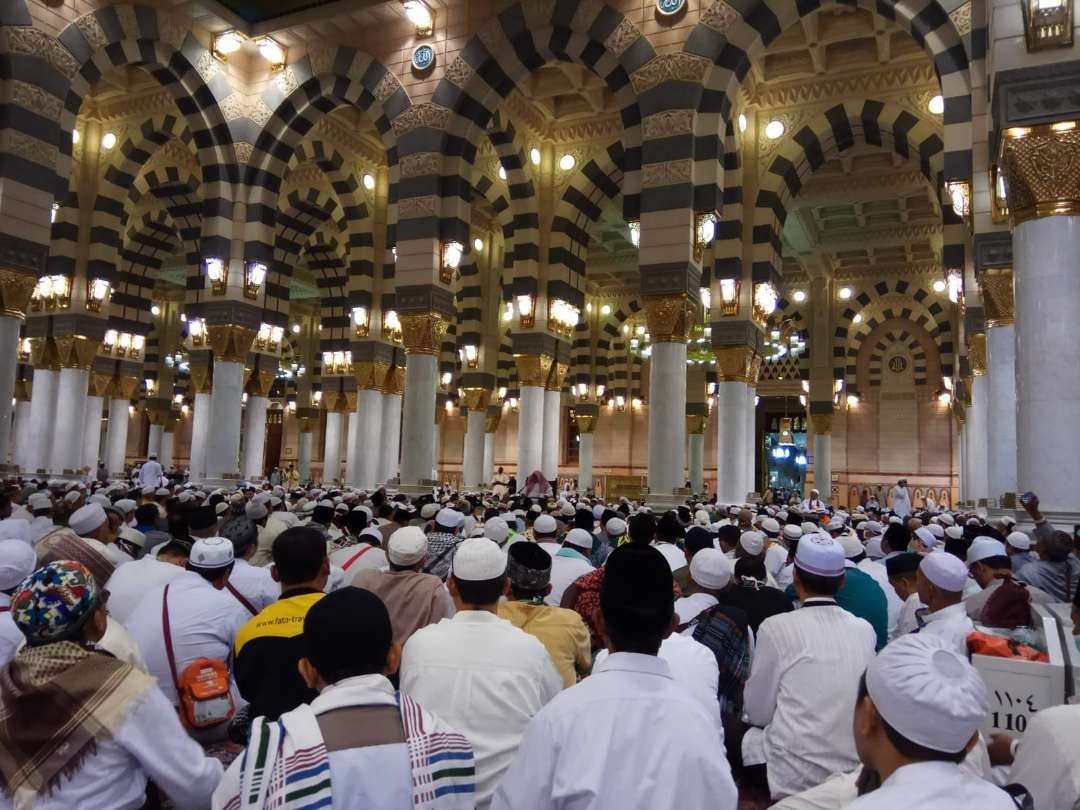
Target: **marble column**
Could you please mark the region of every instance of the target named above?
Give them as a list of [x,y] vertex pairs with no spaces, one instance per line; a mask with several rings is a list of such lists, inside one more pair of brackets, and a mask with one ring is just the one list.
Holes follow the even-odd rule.
[[247,480],[261,479],[265,477],[264,461],[267,417],[269,402],[267,397],[250,394],[244,410],[243,421],[243,454],[242,477]]
[[57,406],[57,395],[60,371],[39,367],[34,370],[32,387],[31,410],[29,425],[29,452],[27,458],[27,472],[34,473],[48,467],[50,463]]
[[692,432],[688,434],[688,478],[692,493],[702,493],[704,489],[704,446],[705,442],[704,431],[700,432]]
[[814,488],[818,490],[821,499],[826,503],[831,503],[832,492],[831,487],[832,472],[831,439],[831,431],[832,413],[817,413],[810,416],[813,426],[813,450]]
[[757,476],[758,452],[756,425],[757,398],[756,385],[747,385],[747,403],[746,414],[747,424],[745,434],[745,451],[746,465],[745,472],[746,476],[743,497],[745,501],[749,493],[757,491],[759,487],[759,481]]
[[381,481],[380,475],[383,435],[383,395],[377,388],[357,390],[357,427],[354,439],[355,445],[353,454],[356,461],[355,468],[350,468],[350,484],[363,489],[375,489]]
[[967,469],[969,481],[968,498],[976,503],[989,497],[988,445],[989,380],[986,375],[985,358],[985,336],[981,333],[969,337],[970,344],[982,343],[979,349],[969,344],[969,357],[972,366],[971,403],[967,415]]
[[148,441],[147,456],[154,456],[160,460],[163,429],[163,424],[151,422],[148,432]]
[[298,456],[297,469],[301,481],[308,481],[311,477],[311,463],[313,451],[313,444],[314,432],[310,430],[299,432],[298,445]]
[[356,410],[349,412],[347,421],[345,451],[345,471],[343,482],[351,485],[355,483],[359,474],[357,437],[358,433],[359,417]]
[[175,424],[171,420],[163,426],[160,449],[158,460],[165,472],[168,472],[174,461],[175,439]]
[[66,471],[76,472],[81,468],[89,369],[74,367],[62,367],[58,373],[55,422],[53,426],[54,438],[50,454],[49,466],[52,473],[61,474]]
[[746,466],[746,448],[745,433],[747,422],[745,412],[747,408],[747,385],[745,380],[728,379],[717,382],[717,497],[720,504],[744,503],[746,497],[745,484],[747,479]]
[[1080,180],[1074,170],[1078,152],[1078,131],[1073,128],[1054,129],[1049,125],[1003,130],[1001,165],[1007,180],[1009,210],[1013,226],[1013,263],[1016,325],[1017,489],[1037,492],[1043,513],[1066,513],[1058,528],[1066,528],[1080,514],[1080,430],[1080,376],[1077,372],[1075,321],[1080,302],[1080,274],[1077,270],[1077,256],[1080,252]]
[[519,391],[518,432],[518,461],[517,478],[520,486],[532,473],[542,468],[543,458],[544,390],[543,386],[521,385]]
[[32,405],[29,399],[21,399],[16,402],[13,432],[12,462],[23,472],[28,471],[27,460],[28,456]]
[[22,318],[9,314],[0,314],[0,465],[6,463],[11,442],[13,415],[12,401],[14,397],[19,338],[19,330]]
[[436,481],[440,481],[439,470],[439,466],[441,457],[442,443],[442,437],[441,424],[438,422],[434,422],[434,437],[432,450],[431,471],[431,478]]
[[[686,464],[685,415],[686,405],[686,342],[657,342],[653,344],[650,363],[648,431],[649,440],[648,469],[648,483],[650,494],[670,499],[674,489],[683,487]],[[650,319],[650,327],[656,329]]]
[[109,402],[109,410],[108,427],[106,441],[106,466],[110,475],[115,478],[122,477],[125,465],[128,431],[130,418],[129,407],[129,400],[125,398],[111,398]]
[[491,482],[495,474],[496,433],[501,420],[502,410],[500,404],[490,404],[487,409],[485,425],[483,469],[483,483],[487,484]]
[[561,385],[559,390],[544,390],[544,424],[542,445],[541,468],[547,480],[554,481],[558,479],[561,454]]
[[342,431],[343,413],[336,411],[328,411],[326,415],[326,423],[324,441],[324,463],[322,477],[323,484],[328,485],[338,480],[340,476]]
[[213,389],[211,394],[209,431],[206,446],[206,478],[211,481],[221,481],[225,476],[239,476],[239,456],[241,437],[242,397],[244,386],[244,362],[214,358]]
[[417,487],[421,481],[429,480],[437,445],[435,421],[436,395],[439,377],[438,355],[448,322],[438,313],[411,313],[400,316],[406,353],[405,384],[404,388],[401,441],[400,479],[403,485]]
[[[1016,493],[1018,488],[1017,473],[1016,329],[1012,268],[985,268],[980,275],[979,282],[982,295],[986,321],[987,374],[989,381],[988,430],[990,439],[988,448],[989,492],[992,498],[1001,498],[1004,493]],[[1011,239],[1004,233],[1002,241],[1011,248]]]
[[464,402],[467,410],[463,457],[463,486],[470,489],[479,489],[484,484],[488,474],[484,465],[487,408],[491,392],[482,388],[466,388],[464,392]]
[[212,393],[208,392],[198,392],[194,395],[189,470],[191,480],[200,481],[206,476],[206,465],[207,445],[210,427]]
[[101,427],[104,399],[100,396],[88,396],[86,403],[83,447],[82,458],[82,466],[88,466],[94,472],[97,468],[99,457],[102,426]]
[[380,468],[378,479],[380,484],[398,478],[400,450],[402,408],[402,395],[398,392],[382,394],[382,427]]

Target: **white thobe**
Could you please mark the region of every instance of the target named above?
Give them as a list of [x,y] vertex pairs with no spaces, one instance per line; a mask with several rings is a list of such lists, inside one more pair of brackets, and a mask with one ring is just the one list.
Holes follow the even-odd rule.
[[[719,603],[718,599],[710,594],[698,592],[676,600],[675,609],[680,625],[688,623],[705,611]],[[683,632],[692,633],[692,627]]]
[[834,773],[854,769],[858,764],[851,723],[852,709],[856,702],[859,681],[875,653],[876,635],[870,624],[839,607],[834,600],[810,599],[797,611],[769,617],[759,627],[750,675],[744,690],[744,708],[749,723],[763,730],[750,729],[744,739],[744,755],[755,748],[763,751],[773,800],[816,786]]
[[656,543],[652,545],[664,556],[673,572],[688,566],[685,551],[677,545],[667,542],[662,543]]
[[557,607],[561,605],[561,600],[567,588],[579,578],[593,571],[593,567],[581,553],[575,549],[570,551],[561,550],[552,557],[552,565],[550,577],[551,591],[544,600],[546,604]]
[[897,638],[908,633],[915,631],[919,627],[918,618],[919,612],[924,610],[925,606],[922,604],[917,592],[912,592],[904,602],[897,623],[895,634],[890,638]]
[[25,640],[24,636],[15,624],[10,612],[10,597],[6,594],[0,592],[0,667],[6,666],[12,659]]
[[974,624],[968,615],[964,603],[960,602],[935,612],[928,613],[923,616],[924,624],[919,632],[940,636],[950,643],[958,654],[966,658],[968,654],[967,643],[967,638],[974,630]]
[[674,678],[666,662],[659,657],[617,652],[595,667],[591,676],[557,697],[532,720],[512,766],[499,785],[492,810],[656,810],[669,808],[734,810],[738,798],[722,743],[717,745],[717,727],[703,715],[700,706]]
[[365,542],[337,549],[329,554],[330,562],[346,571],[349,578],[362,570],[369,569],[384,570],[388,565],[388,559],[383,549]]
[[242,559],[236,559],[228,581],[255,609],[256,613],[276,601],[281,596],[281,585],[272,579],[269,567],[257,567]]
[[857,568],[872,577],[881,588],[886,598],[887,606],[887,622],[888,636],[890,640],[897,636],[897,627],[904,604],[889,581],[886,568],[874,561],[867,558],[856,564]]
[[892,503],[891,508],[893,513],[902,518],[906,518],[912,511],[911,497],[907,487],[894,486],[892,492]]
[[530,719],[563,688],[563,681],[541,641],[490,612],[467,610],[414,632],[405,645],[400,666],[401,689],[430,711],[466,736],[472,745],[476,756],[477,807],[487,808],[500,778],[509,766]]
[[[847,810],[952,810],[963,808],[977,808],[981,810],[1017,810],[1011,797],[993,784],[964,772],[958,764],[938,761],[928,761],[910,764],[897,769],[878,789],[867,794],[848,805]],[[1054,805],[1054,810],[1062,809]]]
[[[33,806],[34,810],[73,810],[77,808],[106,808],[110,810],[135,810],[144,806],[148,776],[183,810],[208,810],[212,793],[222,774],[221,764],[215,759],[207,757],[200,746],[182,729],[176,710],[158,688],[151,687],[132,707],[113,735],[103,735],[73,773],[61,777],[57,787],[49,794],[40,794]],[[12,810],[11,800],[0,791],[0,810]]]
[[138,476],[139,486],[144,488],[148,486],[152,486],[156,489],[160,487],[163,472],[161,464],[154,460],[148,460],[141,465]]
[[163,585],[182,576],[186,572],[181,566],[161,561],[153,557],[144,557],[136,561],[117,568],[108,580],[106,587],[110,594],[108,605],[109,614],[121,622],[126,622],[138,604],[149,590]]
[[[251,615],[230,593],[217,589],[196,573],[186,571],[167,585],[171,636],[178,676],[196,658],[204,657],[223,661],[228,659],[237,633]],[[177,693],[165,650],[162,616],[162,595],[165,586],[158,586],[147,592],[128,619],[127,626],[143,654],[150,674],[157,678],[162,691],[171,702],[177,702]],[[243,704],[234,685],[233,697],[239,706]]]
[[36,545],[38,541],[51,531],[57,527],[50,516],[37,516],[30,522],[29,531],[29,538],[32,544]]
[[777,579],[780,572],[786,565],[789,557],[789,550],[775,540],[769,546],[766,551],[764,560],[767,573]]
[[1054,810],[1075,810],[1080,807],[1080,757],[1076,749],[1076,731],[1080,724],[1080,705],[1061,705],[1040,710],[1031,716],[1015,760],[1009,773],[1008,782],[1023,785],[1033,798],[1035,809],[1050,808]]

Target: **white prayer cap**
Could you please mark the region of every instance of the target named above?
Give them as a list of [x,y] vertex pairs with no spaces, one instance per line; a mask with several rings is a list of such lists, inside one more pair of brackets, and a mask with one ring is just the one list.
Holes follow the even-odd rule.
[[745,532],[740,535],[739,544],[749,555],[754,556],[761,554],[764,549],[764,537],[758,532]]
[[601,504],[595,504],[592,509],[592,513],[595,520],[600,520],[606,508]]
[[110,500],[105,494],[93,494],[88,500],[89,502],[98,504],[103,507],[107,507],[112,505]]
[[932,523],[925,528],[937,539],[943,539],[945,535],[944,532],[944,528],[938,524]]
[[155,487],[151,485],[146,485],[141,490],[141,494],[144,496],[150,496],[154,495]]
[[952,593],[961,593],[964,589],[968,576],[967,566],[960,559],[952,554],[944,552],[930,554],[924,557],[920,564],[919,569],[930,582],[942,590]]
[[869,520],[862,523],[861,526],[864,536],[877,536],[883,534],[883,528],[881,524],[876,521]]
[[962,539],[964,531],[962,527],[951,525],[945,528],[945,536],[950,539],[957,540]]
[[889,518],[889,524],[897,524],[902,525],[903,521],[899,516],[894,515]]
[[348,513],[349,509],[348,505],[343,502],[340,502],[335,505],[334,510],[337,513]]
[[119,531],[119,536],[140,548],[145,548],[146,544],[146,535],[131,526],[123,525]]
[[68,492],[64,495],[63,499],[64,503],[71,504],[75,503],[77,501],[82,497],[83,493],[77,490],[73,490]]
[[33,546],[20,539],[5,539],[0,541],[0,591],[12,590],[36,569],[36,554]]
[[121,511],[125,513],[136,511],[137,505],[133,499],[124,498],[115,502],[114,506]]
[[335,504],[331,500],[327,499],[323,499],[318,501],[316,505],[319,507],[324,507],[328,508],[333,509]]
[[21,541],[28,545],[33,545],[31,539],[29,522],[23,519],[11,518],[0,520],[0,540],[12,539]]
[[811,574],[827,577],[837,577],[844,573],[845,552],[840,543],[827,535],[819,533],[801,537],[796,554],[795,566],[801,570]]
[[163,497],[165,496],[169,496],[171,493],[169,489],[164,487],[160,487],[155,490],[155,496],[159,496]]
[[1005,515],[1001,517],[1001,521],[1005,524],[1010,527],[1014,526],[1016,524],[1016,520],[1010,515]]
[[614,517],[609,519],[605,525],[605,532],[611,537],[619,537],[625,534],[627,530],[627,524],[622,518]]
[[252,520],[259,520],[268,516],[269,511],[266,505],[262,501],[252,500],[245,505],[245,513],[246,517]]
[[534,530],[534,534],[547,535],[554,534],[557,530],[557,525],[555,519],[549,515],[540,515],[535,520],[533,526]]
[[987,716],[989,709],[985,683],[971,664],[951,648],[952,643],[937,634],[906,634],[887,645],[870,663],[866,672],[867,691],[882,719],[905,739],[932,750],[954,754],[963,751]]
[[709,517],[708,512],[702,509],[700,509],[695,512],[694,519],[696,524],[702,526],[707,526],[709,522]]
[[970,566],[985,559],[992,557],[1003,557],[1008,555],[1004,544],[997,540],[986,536],[979,536],[974,539],[968,549],[966,556],[966,564]]
[[186,503],[191,502],[195,500],[195,496],[192,492],[188,491],[183,491],[178,497],[178,501],[181,503]]
[[438,511],[435,520],[438,525],[445,528],[454,529],[461,525],[464,521],[464,514],[448,507],[444,507]]
[[374,515],[370,507],[362,504],[355,507],[356,510],[361,511],[365,513],[369,521],[373,519]]
[[761,521],[760,527],[765,534],[771,537],[777,537],[780,531],[780,526],[777,520],[771,517],[767,517]]
[[430,503],[426,503],[421,509],[420,515],[422,519],[429,520],[435,517],[439,510],[438,504],[432,502]]
[[818,527],[815,523],[808,521],[801,523],[801,529],[804,534],[810,534],[814,533],[818,531]]
[[857,537],[850,534],[845,534],[837,539],[841,545],[846,559],[851,559],[865,553],[865,549]]
[[783,529],[783,536],[786,540],[791,541],[801,538],[803,534],[803,529],[799,526],[792,524],[786,524]]
[[705,548],[695,554],[691,561],[689,571],[691,579],[702,587],[719,590],[725,588],[731,580],[733,571],[731,562],[723,552],[713,548]]
[[563,502],[560,511],[560,517],[567,517],[571,518],[574,517],[576,510],[572,503],[567,502]]
[[229,506],[227,502],[223,501],[216,504],[214,508],[216,516],[220,516],[224,514],[229,510]]
[[507,567],[507,554],[492,541],[486,538],[469,538],[459,545],[454,555],[452,563],[452,575],[460,580],[471,581],[485,581],[495,579],[504,575]]
[[50,496],[45,492],[35,492],[28,497],[28,504],[32,512],[46,509],[51,509],[52,503]]
[[936,547],[938,541],[934,534],[924,527],[920,527],[914,530],[915,537],[927,548],[931,550]]
[[509,528],[507,522],[501,517],[495,516],[488,519],[484,525],[484,532],[483,536],[501,546],[506,542],[509,532]]
[[234,553],[232,541],[219,536],[200,538],[194,544],[189,555],[189,564],[194,567],[204,569],[214,569],[223,568],[234,562]]
[[1031,537],[1024,532],[1020,531],[1014,531],[1009,534],[1006,539],[1009,546],[1021,551],[1028,551],[1031,547]]
[[971,526],[980,526],[981,522],[978,518],[973,517],[966,520],[966,525]]
[[426,557],[428,542],[426,536],[420,527],[408,526],[396,530],[390,536],[387,543],[387,557],[392,564],[405,566],[414,565]]
[[938,522],[947,527],[955,525],[955,519],[951,514],[947,513],[943,513],[937,516]]
[[868,557],[873,560],[879,560],[884,558],[885,554],[881,548],[881,543],[883,538],[879,536],[869,539],[866,545],[866,552]]
[[577,548],[587,551],[591,551],[593,539],[593,535],[589,532],[580,528],[576,528],[569,531],[563,541]]
[[69,528],[79,535],[85,535],[99,528],[107,519],[105,510],[97,503],[83,506],[69,517]]
[[381,545],[382,539],[382,535],[378,528],[372,526],[368,526],[360,532],[359,537],[361,538],[368,537],[373,539],[376,543]]

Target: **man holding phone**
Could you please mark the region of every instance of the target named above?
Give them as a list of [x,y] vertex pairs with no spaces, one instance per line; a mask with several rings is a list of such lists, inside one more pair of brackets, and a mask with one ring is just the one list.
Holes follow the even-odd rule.
[[1035,523],[1033,534],[1040,560],[1023,565],[1015,574],[1016,579],[1047,592],[1058,602],[1071,602],[1076,592],[1080,577],[1080,561],[1074,552],[1075,546],[1073,537],[1065,532],[1056,530],[1039,511],[1039,499],[1034,492],[1025,492],[1019,500]]

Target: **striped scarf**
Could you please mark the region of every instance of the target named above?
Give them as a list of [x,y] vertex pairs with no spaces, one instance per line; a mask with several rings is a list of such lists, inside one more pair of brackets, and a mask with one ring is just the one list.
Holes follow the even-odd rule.
[[[333,799],[329,758],[314,711],[306,704],[283,715],[275,722],[260,716],[252,725],[248,745],[241,766],[239,794],[225,804],[223,810],[313,810],[332,807]],[[397,693],[411,766],[413,803],[416,810],[437,810],[468,805],[475,790],[474,756],[469,742],[458,733],[434,731],[436,719],[407,696]]]

